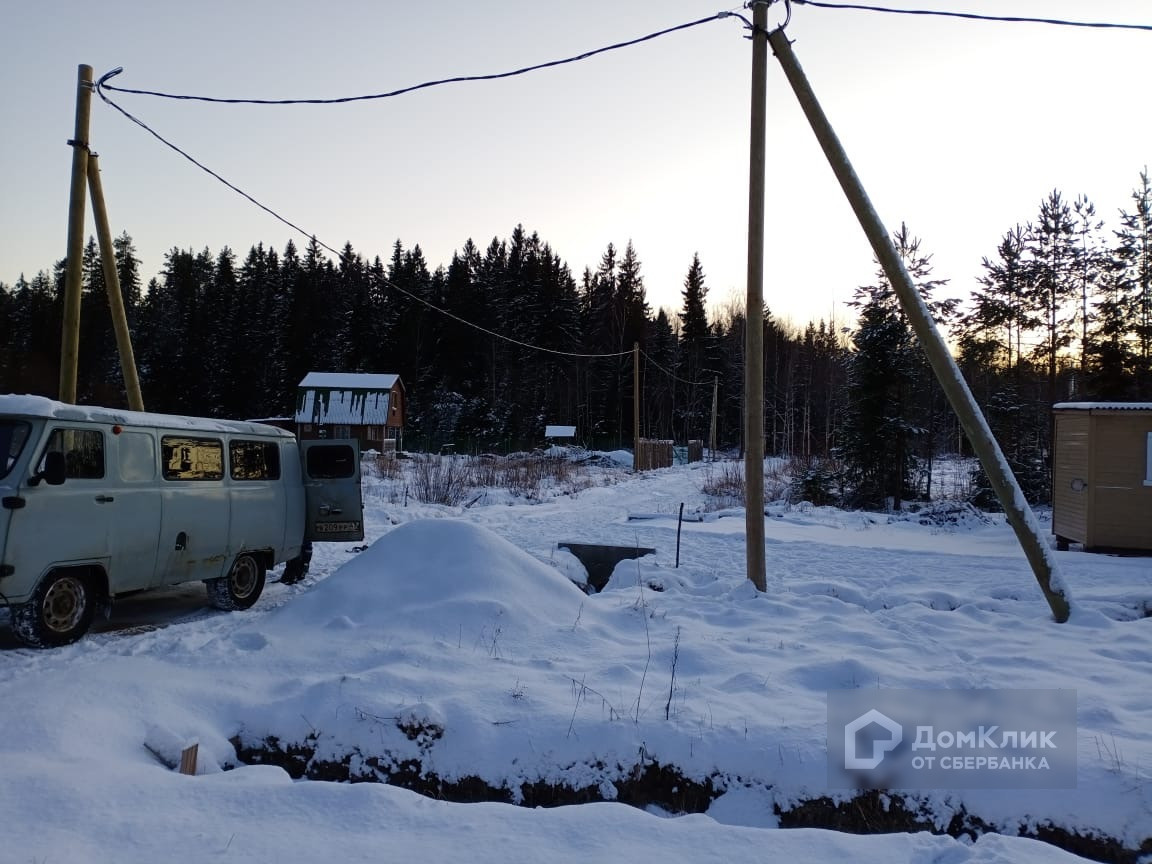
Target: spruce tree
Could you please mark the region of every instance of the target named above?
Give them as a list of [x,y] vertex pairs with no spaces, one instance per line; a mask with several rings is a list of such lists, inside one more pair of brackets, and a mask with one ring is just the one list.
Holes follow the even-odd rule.
[[1131,192],[1132,210],[1121,210],[1121,227],[1115,234],[1117,241],[1114,257],[1117,267],[1116,282],[1117,296],[1112,301],[1118,305],[1115,311],[1118,317],[1126,317],[1129,323],[1126,335],[1130,335],[1135,345],[1130,362],[1135,383],[1134,396],[1143,401],[1152,400],[1152,187],[1146,167],[1140,174],[1140,184]]
[[[917,471],[927,466],[933,452],[934,417],[932,391],[935,384],[924,357],[885,273],[880,272],[876,283],[858,288],[851,304],[860,311],[857,326],[852,338],[855,350],[849,362],[848,403],[842,451],[846,461],[852,502],[860,506],[877,507],[889,502],[898,510],[903,500],[918,494],[916,484]],[[893,235],[894,244],[915,286],[937,318],[948,317],[956,301],[936,301],[930,295],[944,282],[932,278],[931,257],[920,252],[920,240],[911,236],[904,223]]]
[[1050,405],[1058,399],[1057,380],[1061,352],[1073,344],[1075,313],[1071,310],[1079,295],[1077,264],[1079,257],[1075,223],[1071,209],[1059,191],[1054,190],[1041,203],[1037,221],[1027,226],[1026,249],[1031,262],[1030,296],[1031,306],[1042,322],[1042,340],[1036,351],[1037,357],[1046,365],[1048,376],[1046,401]]
[[680,410],[681,438],[686,439],[703,437],[709,425],[711,390],[706,385],[705,379],[713,376],[716,365],[713,361],[714,339],[706,314],[706,301],[708,289],[699,255],[695,253],[683,283],[679,356],[680,362],[677,373],[680,380],[681,398],[677,400]]

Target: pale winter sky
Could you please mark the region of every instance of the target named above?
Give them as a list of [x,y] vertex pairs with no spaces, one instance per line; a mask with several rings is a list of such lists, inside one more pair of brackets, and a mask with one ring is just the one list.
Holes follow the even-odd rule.
[[[470,236],[482,249],[493,236],[507,237],[518,222],[539,233],[578,275],[596,264],[608,243],[636,244],[651,304],[679,307],[683,279],[695,251],[700,253],[714,305],[745,293],[748,111],[751,47],[738,20],[730,17],[575,64],[494,82],[453,84],[385,100],[326,106],[232,106],[111,93],[120,104],[199,160],[326,243],[386,259],[395,240],[422,246],[431,265],[445,264]],[[1050,189],[1089,196],[1112,227],[1152,150],[1152,116],[1142,107],[1152,33],[980,22],[796,6],[788,30],[797,55],[889,229],[906,221],[955,293],[966,295],[1005,230],[1031,219]],[[77,64],[89,63],[98,75],[122,65],[116,86],[222,97],[321,98],[376,93],[443,77],[499,72],[579,53],[738,7],[730,0],[668,0],[658,3],[587,0],[581,3],[339,0],[322,6],[297,0],[207,0],[186,4],[111,0],[101,3],[7,3],[1,68],[5,133],[0,139],[0,282],[51,267],[64,253]],[[768,59],[769,175],[766,302],[779,317],[843,317],[854,286],[873,278],[872,256],[773,58]],[[90,124],[115,235],[128,230],[136,244],[146,280],[160,271],[170,248],[233,248],[240,258],[259,240],[281,250],[293,232],[194,167],[97,99]],[[1152,24],[1152,8],[1137,0],[890,0],[892,6]]]

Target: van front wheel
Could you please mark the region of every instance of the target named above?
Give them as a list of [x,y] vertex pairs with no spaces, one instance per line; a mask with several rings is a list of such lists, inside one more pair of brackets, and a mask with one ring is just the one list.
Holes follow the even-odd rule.
[[53,571],[41,582],[28,603],[13,607],[11,615],[12,629],[20,640],[31,647],[46,648],[62,646],[75,642],[85,634],[91,625],[96,607],[95,597],[90,583],[80,571]]
[[251,607],[261,595],[265,582],[265,568],[257,556],[249,553],[245,553],[238,556],[226,576],[206,581],[207,590],[210,603],[216,608],[227,611],[243,610]]

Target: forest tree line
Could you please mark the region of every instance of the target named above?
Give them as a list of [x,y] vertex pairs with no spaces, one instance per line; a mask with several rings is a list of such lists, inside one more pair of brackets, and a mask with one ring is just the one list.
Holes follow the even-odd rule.
[[[446,266],[430,266],[419,247],[394,243],[389,259],[367,258],[348,245],[332,256],[314,238],[300,250],[291,240],[281,252],[258,243],[241,259],[231,250],[169,250],[160,274],[144,285],[132,240],[126,232],[114,241],[117,268],[148,411],[243,419],[290,415],[297,385],[309,370],[399,373],[410,395],[405,445],[428,450],[453,442],[459,452],[505,451],[539,444],[546,423],[575,424],[582,443],[599,448],[630,446],[633,434],[633,344],[641,348],[640,435],[673,440],[708,439],[715,392],[719,447],[741,449],[745,319],[741,302],[709,307],[706,271],[696,255],[685,272],[679,309],[650,308],[637,250],[609,244],[597,265],[576,277],[546,241],[518,225],[507,239],[495,238],[482,250],[469,239]],[[983,274],[967,299],[944,298],[928,252],[904,224],[893,235],[894,244],[943,331],[950,335],[965,375],[1031,501],[1047,500],[1052,403],[1069,399],[1152,401],[1152,190],[1146,170],[1115,223],[1107,226],[1088,199],[1050,192],[1031,221],[1010,227],[983,263]],[[886,279],[880,274],[854,293],[855,320],[845,327],[823,320],[795,328],[764,312],[765,452],[803,461],[799,479],[805,496],[852,506],[891,506],[926,496],[937,456],[965,449],[958,427]],[[0,343],[0,390],[54,396],[57,392],[64,261],[0,289],[0,313],[7,335]],[[98,247],[91,239],[84,251],[78,394],[80,403],[126,405]],[[991,502],[977,487],[978,504]]]

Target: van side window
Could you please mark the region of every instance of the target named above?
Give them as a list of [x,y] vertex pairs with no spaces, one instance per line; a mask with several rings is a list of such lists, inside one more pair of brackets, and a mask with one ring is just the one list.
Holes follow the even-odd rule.
[[223,476],[223,443],[218,439],[178,436],[163,436],[161,440],[161,461],[164,480],[221,480]]
[[312,446],[307,451],[306,466],[308,477],[316,479],[338,479],[354,477],[355,471],[355,455],[353,447],[346,445],[331,445],[327,446]]
[[142,432],[124,431],[118,437],[118,443],[121,481],[132,483],[139,483],[153,481],[156,475],[156,460],[154,439],[150,434]]
[[279,445],[273,442],[245,440],[232,440],[229,445],[230,467],[230,475],[233,480],[277,480],[280,476]]
[[20,421],[0,420],[0,478],[6,476],[20,456],[22,450],[29,436],[30,424]]
[[[45,452],[59,452],[65,455],[66,479],[102,479],[105,475],[105,459],[103,434],[100,430],[57,428],[50,435]],[[44,455],[42,455],[37,470],[41,472],[44,468]]]

